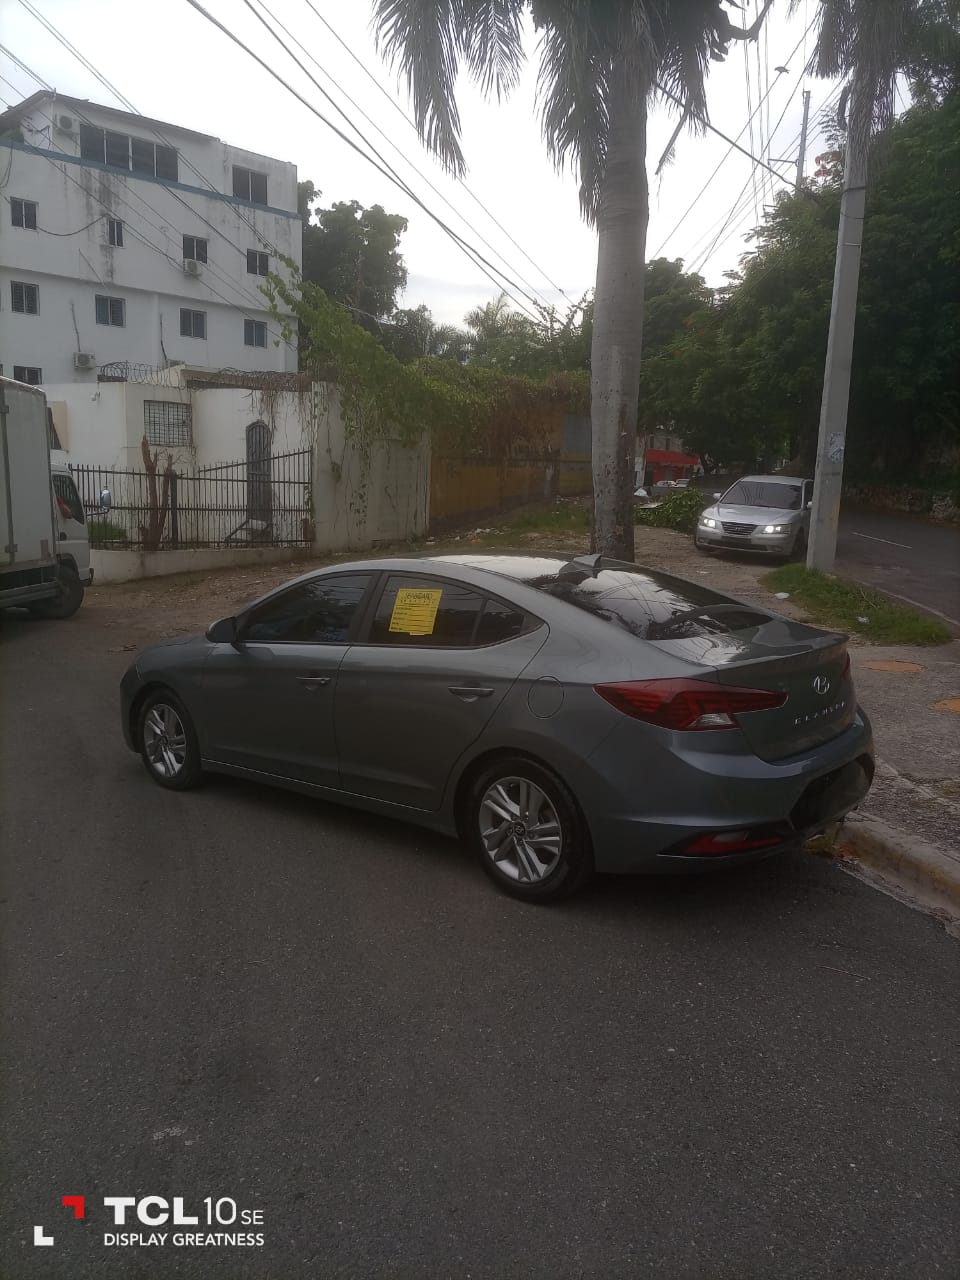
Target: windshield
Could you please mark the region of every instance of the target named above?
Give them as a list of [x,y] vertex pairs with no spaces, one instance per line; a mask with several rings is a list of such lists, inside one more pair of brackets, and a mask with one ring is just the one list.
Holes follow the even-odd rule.
[[767,481],[741,480],[732,486],[722,497],[722,503],[787,510],[801,510],[802,488],[798,485]]

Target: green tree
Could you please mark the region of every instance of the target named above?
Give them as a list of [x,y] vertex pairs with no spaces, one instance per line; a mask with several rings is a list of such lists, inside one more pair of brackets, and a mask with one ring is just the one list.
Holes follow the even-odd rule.
[[388,318],[395,309],[397,296],[406,286],[407,272],[399,249],[400,239],[407,226],[407,219],[386,212],[379,204],[366,209],[356,201],[334,203],[329,209],[310,210],[317,194],[312,183],[301,183],[299,189],[301,217],[307,217],[303,230],[303,278],[319,286],[333,300],[351,309],[359,324],[375,330],[377,321]]
[[598,230],[598,259],[592,331],[591,372],[595,549],[605,554],[633,557],[632,460],[639,392],[645,239],[648,217],[646,129],[648,103],[662,86],[683,99],[692,125],[706,118],[705,79],[710,60],[724,57],[731,40],[755,33],[772,0],[767,0],[750,33],[734,27],[721,0],[619,0],[374,0],[374,20],[381,47],[400,67],[412,92],[415,118],[421,136],[449,169],[460,175],[465,169],[455,91],[457,73],[462,63],[485,92],[505,96],[516,86],[523,59],[521,20],[528,9],[540,36],[540,104],[545,140],[558,166],[572,161],[579,170],[581,209]]
[[422,304],[416,308],[396,310],[387,325],[382,327],[380,336],[384,346],[403,363],[411,363],[419,359],[434,357],[442,359],[452,359],[462,363],[468,359],[472,349],[472,339],[470,333],[451,325],[436,325],[427,306]]

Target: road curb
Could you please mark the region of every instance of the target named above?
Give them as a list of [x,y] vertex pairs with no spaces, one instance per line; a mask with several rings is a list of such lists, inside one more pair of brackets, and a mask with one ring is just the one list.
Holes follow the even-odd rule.
[[951,909],[960,912],[960,857],[893,827],[884,821],[868,814],[851,814],[837,833],[831,852],[834,857],[854,861],[896,881],[901,885],[919,890]]

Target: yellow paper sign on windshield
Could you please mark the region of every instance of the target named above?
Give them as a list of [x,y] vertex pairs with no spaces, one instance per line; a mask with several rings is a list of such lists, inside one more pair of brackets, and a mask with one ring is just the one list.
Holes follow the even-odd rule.
[[442,595],[442,588],[428,589],[402,588],[398,590],[389,625],[389,631],[415,635],[429,635],[433,633],[437,614]]

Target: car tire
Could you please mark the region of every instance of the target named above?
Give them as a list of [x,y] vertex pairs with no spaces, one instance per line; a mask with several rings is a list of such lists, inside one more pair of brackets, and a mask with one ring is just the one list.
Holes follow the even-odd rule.
[[465,825],[467,838],[487,874],[502,891],[526,902],[549,903],[565,898],[583,886],[594,874],[593,852],[587,827],[572,792],[554,772],[524,756],[506,756],[478,774],[469,790]]
[[166,789],[186,790],[199,785],[202,780],[202,768],[200,750],[192,719],[180,699],[170,689],[158,689],[150,694],[141,705],[137,720],[137,738],[143,763],[152,780]]
[[84,588],[75,569],[68,565],[60,565],[58,572],[58,594],[50,599],[36,602],[28,606],[30,613],[37,617],[54,620],[64,620],[73,616],[81,606],[84,596]]

